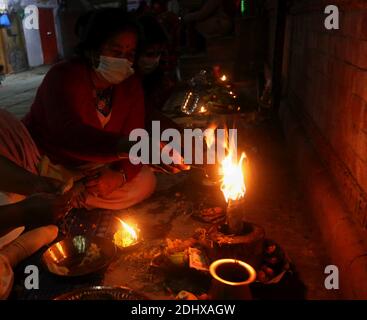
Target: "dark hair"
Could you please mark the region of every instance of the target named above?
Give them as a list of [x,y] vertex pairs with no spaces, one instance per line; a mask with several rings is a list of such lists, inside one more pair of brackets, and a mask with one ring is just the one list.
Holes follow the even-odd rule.
[[95,11],[96,10],[90,10],[80,16],[79,17],[76,22],[74,27],[74,31],[75,35],[79,38],[79,40],[83,37],[83,33],[86,32],[86,29],[91,18]]
[[155,44],[167,44],[169,40],[168,36],[164,28],[163,27],[155,17],[150,15],[145,15],[139,18],[139,23],[141,24],[144,36],[143,38],[143,42],[142,44],[143,48]]
[[142,31],[140,26],[135,18],[124,10],[115,8],[103,8],[105,9],[92,10],[83,15],[78,19],[74,30],[79,39],[79,43],[76,48],[76,53],[82,56],[86,56],[86,53],[94,51],[99,51],[104,43],[109,39],[120,32],[125,31],[134,31],[138,36],[138,44],[139,46],[142,36]]

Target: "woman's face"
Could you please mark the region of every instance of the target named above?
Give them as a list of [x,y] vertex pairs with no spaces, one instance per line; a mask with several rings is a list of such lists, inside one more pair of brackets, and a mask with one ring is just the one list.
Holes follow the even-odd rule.
[[145,48],[145,49],[139,58],[137,64],[141,73],[146,75],[147,74],[151,73],[158,67],[160,60],[162,54],[164,49],[164,46],[160,44],[155,44]]
[[144,52],[143,50],[142,56],[148,57],[151,58],[157,58],[161,56],[164,50],[164,45],[162,44],[154,44],[145,48]]
[[136,33],[129,31],[125,31],[120,33],[113,37],[104,44],[101,49],[100,55],[105,56],[117,58],[124,58],[128,60],[133,63],[134,63],[137,45],[137,41],[138,41]]

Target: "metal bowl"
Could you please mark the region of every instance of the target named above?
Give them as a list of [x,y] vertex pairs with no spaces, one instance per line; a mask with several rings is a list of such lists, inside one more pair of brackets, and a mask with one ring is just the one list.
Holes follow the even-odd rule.
[[69,293],[67,293],[55,298],[54,300],[150,300],[142,294],[138,293],[131,289],[124,287],[110,287],[96,286],[94,287],[79,289]]
[[54,244],[42,255],[42,260],[49,272],[59,276],[73,277],[86,275],[100,271],[109,265],[112,261],[116,253],[116,247],[110,240],[98,237],[90,237],[83,235],[80,235],[68,238]]

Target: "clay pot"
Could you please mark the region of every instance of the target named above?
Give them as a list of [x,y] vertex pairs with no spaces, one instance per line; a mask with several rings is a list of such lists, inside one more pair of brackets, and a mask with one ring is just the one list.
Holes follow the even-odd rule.
[[223,259],[213,262],[210,266],[209,271],[212,277],[212,285],[209,294],[212,300],[252,300],[252,297],[249,285],[256,280],[256,272],[254,268],[248,264],[242,261],[234,259]]

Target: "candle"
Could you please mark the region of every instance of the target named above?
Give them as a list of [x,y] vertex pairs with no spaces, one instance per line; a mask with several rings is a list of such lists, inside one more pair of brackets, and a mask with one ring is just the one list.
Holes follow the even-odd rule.
[[227,203],[227,223],[231,233],[238,234],[242,231],[243,225],[243,200],[246,192],[246,188],[244,174],[243,163],[246,158],[245,153],[242,153],[240,160],[235,159],[233,150],[229,150],[227,155],[221,163],[220,173],[222,177],[221,190]]

